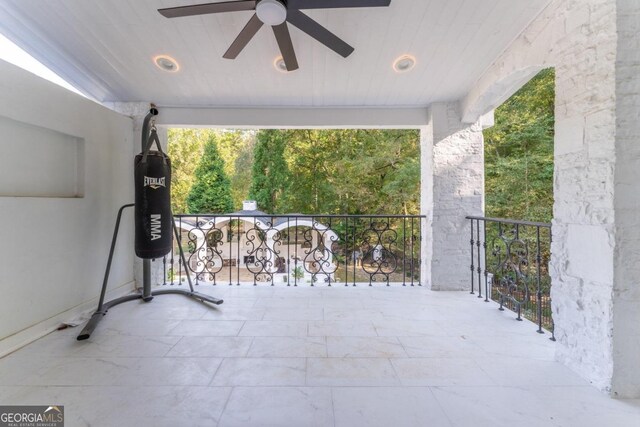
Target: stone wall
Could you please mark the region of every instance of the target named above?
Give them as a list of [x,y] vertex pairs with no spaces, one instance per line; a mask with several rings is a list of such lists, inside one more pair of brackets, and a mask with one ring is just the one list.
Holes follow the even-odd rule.
[[640,36],[640,2],[636,0],[617,0],[617,20],[618,40],[616,65],[616,133],[615,206],[615,225],[616,231],[613,273],[614,279],[613,352],[614,368],[612,384],[613,394],[620,396],[640,396],[640,217]]
[[640,234],[638,230],[638,162],[640,155],[636,142],[640,134],[638,127],[638,68],[640,3],[634,0],[553,0],[549,6],[493,65],[461,105],[466,119],[473,119],[474,115],[495,107],[518,88],[522,76],[544,67],[556,66],[556,117],[553,238],[551,265],[553,312],[558,342],[557,358],[603,390],[631,397],[640,397],[640,375],[630,365],[640,352],[640,320],[638,279],[640,271]]
[[552,53],[557,73],[554,206],[553,237],[551,267],[553,312],[558,343],[557,359],[577,371],[602,390],[609,390],[613,371],[612,349],[613,307],[612,293],[615,219],[613,201],[613,189],[615,161],[615,58],[616,44],[615,5],[613,1],[591,0],[576,2],[563,2],[549,11],[548,28],[539,31],[552,31],[556,36]]
[[426,227],[423,237],[423,267],[426,283],[434,290],[470,290],[469,268],[470,263],[469,252],[470,225],[465,215],[482,215],[484,210],[484,141],[480,122],[470,125],[462,123],[459,105],[455,103],[433,104],[430,109],[430,125],[422,130],[422,196],[421,205],[423,214],[427,216]]

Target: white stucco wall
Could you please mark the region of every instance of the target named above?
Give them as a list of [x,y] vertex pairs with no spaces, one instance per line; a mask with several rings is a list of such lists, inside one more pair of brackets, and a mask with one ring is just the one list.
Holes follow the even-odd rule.
[[638,231],[638,187],[640,152],[636,147],[640,133],[638,127],[638,101],[640,3],[634,0],[554,0],[551,4],[491,67],[470,94],[460,103],[466,120],[473,120],[476,115],[495,107],[518,88],[523,76],[532,75],[542,67],[556,66],[556,115],[553,237],[551,264],[553,311],[557,340],[557,358],[603,390],[625,397],[640,397],[640,376],[637,366],[640,349],[640,289],[640,235]]
[[[84,147],[79,160],[85,172],[80,177],[83,197],[31,197],[0,197],[0,266],[0,356],[52,330],[61,323],[72,319],[82,312],[95,308],[101,285],[116,214],[119,206],[132,200],[131,166],[132,121],[80,96],[0,60],[0,117],[78,139]],[[133,289],[132,246],[133,230],[131,221],[124,220],[110,278],[111,296],[128,292]],[[20,154],[37,156],[41,152],[37,147],[49,142],[55,144],[58,140],[39,140],[35,145],[27,132],[19,143],[23,146]],[[46,179],[53,181],[61,179],[53,168]],[[4,151],[5,144],[17,142],[0,139],[0,152]],[[0,166],[11,159],[6,153],[0,157]],[[60,173],[67,180],[66,170]]]

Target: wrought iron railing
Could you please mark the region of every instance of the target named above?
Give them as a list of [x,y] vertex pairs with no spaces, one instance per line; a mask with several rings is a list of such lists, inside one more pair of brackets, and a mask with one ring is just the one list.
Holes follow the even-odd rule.
[[518,321],[524,317],[538,324],[538,333],[544,333],[544,329],[550,330],[554,341],[550,291],[551,282],[548,269],[551,241],[551,224],[503,219],[468,216],[470,222],[471,270],[471,294],[477,294],[477,298],[491,299],[499,303],[502,311],[505,307],[516,312]]
[[[196,284],[204,283],[238,285],[242,283],[295,286],[309,286],[342,284],[355,286],[359,283],[370,285],[398,283],[404,286],[420,286],[420,264],[421,216],[375,215],[356,216],[352,215],[176,215],[175,220],[180,236],[180,242],[174,241],[174,250],[161,261],[165,285],[181,284],[189,273]],[[186,269],[178,260],[178,244],[182,245],[187,261]]]

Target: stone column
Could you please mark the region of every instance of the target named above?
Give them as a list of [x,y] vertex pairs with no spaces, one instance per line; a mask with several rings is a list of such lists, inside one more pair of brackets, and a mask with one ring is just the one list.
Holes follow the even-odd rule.
[[[556,103],[554,197],[553,239],[551,249],[550,271],[552,280],[551,295],[557,345],[556,358],[586,378],[595,386],[605,391],[611,391],[611,381],[614,373],[613,344],[615,310],[613,294],[616,285],[616,258],[622,254],[631,255],[635,248],[620,248],[618,244],[621,219],[616,209],[616,177],[621,164],[633,162],[633,158],[616,158],[616,49],[617,41],[615,0],[590,1],[561,4],[549,13],[549,24],[556,28]],[[631,230],[625,232],[631,237]]]
[[470,262],[470,222],[464,218],[468,215],[484,215],[484,159],[482,126],[481,121],[471,125],[462,122],[458,103],[443,103],[431,105],[429,125],[421,129],[421,172],[422,176],[421,203],[422,214],[427,216],[423,229],[422,254],[422,283],[434,290],[470,290],[469,266]]
[[640,398],[640,144],[640,47],[638,37],[640,33],[640,3],[636,0],[617,0],[617,31],[618,37],[616,71],[616,141],[615,202],[616,245],[613,258],[613,275],[614,279],[613,298],[613,360],[612,393],[614,397]]

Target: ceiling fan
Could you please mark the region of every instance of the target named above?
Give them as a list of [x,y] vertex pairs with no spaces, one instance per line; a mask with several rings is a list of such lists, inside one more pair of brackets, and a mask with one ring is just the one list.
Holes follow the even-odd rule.
[[299,68],[288,27],[287,22],[295,26],[340,55],[346,58],[354,51],[352,47],[327,29],[299,10],[301,9],[357,8],[362,7],[384,7],[389,6],[391,0],[240,0],[158,9],[159,13],[168,18],[172,18],[217,13],[255,10],[255,13],[222,57],[229,59],[235,59],[264,24],[271,25],[288,72]]

